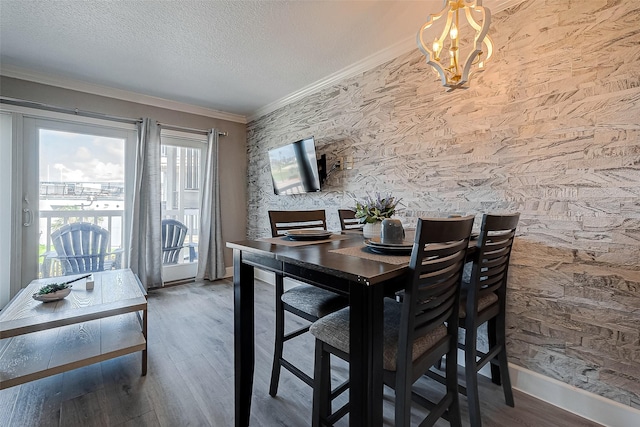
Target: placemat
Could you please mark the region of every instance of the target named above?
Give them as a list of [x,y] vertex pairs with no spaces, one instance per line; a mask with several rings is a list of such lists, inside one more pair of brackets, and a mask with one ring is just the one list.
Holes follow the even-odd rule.
[[408,264],[410,260],[410,255],[389,255],[377,254],[369,251],[365,245],[357,246],[331,250],[329,252],[337,253],[345,255],[358,257],[366,259],[388,263],[397,265]]
[[292,240],[285,236],[258,239],[258,240],[267,242],[279,245],[292,246],[300,246],[331,242],[332,241],[344,240],[351,238],[351,236],[338,234],[332,234],[330,238],[319,240]]

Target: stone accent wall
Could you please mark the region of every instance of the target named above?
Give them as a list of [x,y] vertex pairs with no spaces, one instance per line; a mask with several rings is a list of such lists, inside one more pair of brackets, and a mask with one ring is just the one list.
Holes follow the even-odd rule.
[[[267,209],[326,209],[330,228],[339,229],[337,208],[354,206],[353,198],[369,192],[390,192],[402,198],[401,220],[413,226],[417,217],[520,211],[521,217],[509,278],[508,350],[512,363],[633,407],[640,408],[640,10],[635,2],[596,0],[565,2],[531,0],[494,16],[491,32],[497,51],[486,72],[473,80],[469,90],[445,93],[417,49],[383,65],[314,94],[248,124],[248,233],[251,238],[269,235]],[[354,156],[354,169],[333,172],[320,193],[292,196],[273,196],[267,150],[314,134],[319,154],[327,154],[329,167],[341,156]]]

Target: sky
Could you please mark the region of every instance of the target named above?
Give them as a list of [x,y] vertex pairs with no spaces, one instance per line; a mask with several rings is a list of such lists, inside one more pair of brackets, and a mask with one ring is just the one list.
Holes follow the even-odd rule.
[[40,164],[39,169],[41,182],[124,182],[124,139],[113,138],[41,129],[40,134]]

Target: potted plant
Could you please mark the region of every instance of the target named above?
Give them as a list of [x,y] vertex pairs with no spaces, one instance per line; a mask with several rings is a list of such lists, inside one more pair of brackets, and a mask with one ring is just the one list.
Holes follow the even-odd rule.
[[382,195],[377,192],[375,198],[368,195],[361,201],[356,201],[355,213],[355,217],[359,219],[361,223],[364,223],[363,234],[365,238],[379,237],[382,219],[390,218],[395,214],[397,206],[400,200],[389,194]]
[[41,287],[38,291],[32,295],[33,299],[44,302],[50,302],[59,300],[64,298],[69,295],[72,286],[67,283],[56,284],[58,283],[53,283]]

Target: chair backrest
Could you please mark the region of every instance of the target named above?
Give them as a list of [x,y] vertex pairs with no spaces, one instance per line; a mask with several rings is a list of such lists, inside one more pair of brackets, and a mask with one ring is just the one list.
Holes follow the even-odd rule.
[[360,221],[360,220],[355,217],[355,211],[348,209],[339,209],[338,213],[340,220],[341,226],[341,230],[345,231],[346,230],[355,230],[362,229],[364,225]]
[[325,210],[291,211],[268,211],[270,222],[272,237],[277,237],[285,234],[285,231],[301,229],[312,229],[327,230]]
[[448,321],[449,334],[457,339],[458,303],[462,274],[474,219],[474,215],[456,218],[418,219],[409,268],[409,279],[404,290],[402,313],[399,339],[398,366],[410,367],[412,363],[412,355],[413,341]]
[[504,304],[504,296],[506,292],[507,275],[511,251],[520,214],[516,213],[508,215],[496,215],[484,214],[478,239],[475,260],[471,275],[471,286],[468,290],[470,296],[469,300],[477,300],[478,295],[490,292],[495,292]]
[[163,264],[177,264],[179,260],[179,254],[184,245],[184,241],[187,233],[188,227],[176,220],[170,219],[163,219],[161,223],[162,237],[162,260]]
[[103,271],[105,266],[105,258],[107,254],[108,246],[110,235],[109,231],[95,224],[83,222],[76,222],[74,223],[66,224],[51,233],[52,242],[61,265],[63,274],[68,275],[72,274]]

